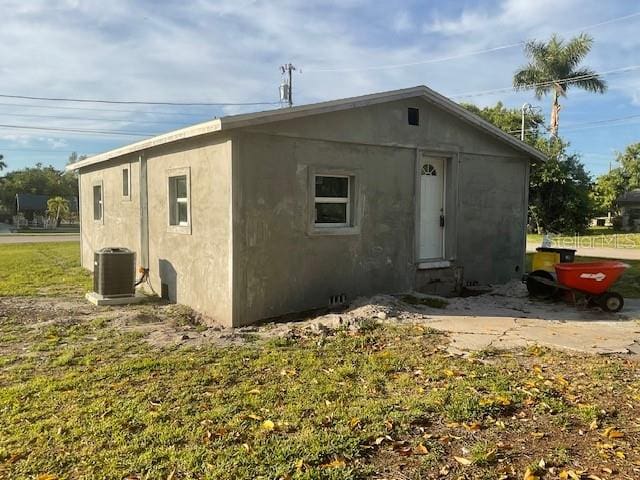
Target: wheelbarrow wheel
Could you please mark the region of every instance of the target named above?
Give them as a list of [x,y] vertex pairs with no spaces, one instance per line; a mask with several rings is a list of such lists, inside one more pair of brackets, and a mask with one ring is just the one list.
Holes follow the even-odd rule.
[[541,299],[551,299],[557,292],[557,288],[554,284],[555,280],[554,276],[549,272],[542,270],[536,270],[528,275],[526,281],[527,289],[531,296]]
[[615,292],[607,292],[598,297],[598,303],[602,308],[604,310],[608,312],[618,312],[622,309],[624,305],[624,301],[623,297],[619,294]]

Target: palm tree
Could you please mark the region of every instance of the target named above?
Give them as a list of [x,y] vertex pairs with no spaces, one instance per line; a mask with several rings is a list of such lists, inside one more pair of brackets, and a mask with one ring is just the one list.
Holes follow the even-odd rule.
[[0,155],[0,171],[4,170],[7,166],[7,165],[3,160],[4,157],[1,153]]
[[592,48],[593,40],[589,35],[583,33],[566,42],[554,33],[548,42],[530,41],[525,44],[524,51],[529,60],[528,64],[517,71],[514,76],[513,85],[516,90],[534,90],[537,100],[552,91],[553,98],[550,127],[552,136],[556,137],[558,133],[560,104],[559,97],[565,97],[569,86],[575,86],[591,92],[604,93],[607,88],[606,82],[600,78],[595,71],[587,67],[581,67],[580,64]]
[[56,222],[56,227],[59,227],[62,219],[67,217],[70,211],[69,206],[69,201],[59,196],[51,198],[47,200],[47,212],[51,218],[55,218]]

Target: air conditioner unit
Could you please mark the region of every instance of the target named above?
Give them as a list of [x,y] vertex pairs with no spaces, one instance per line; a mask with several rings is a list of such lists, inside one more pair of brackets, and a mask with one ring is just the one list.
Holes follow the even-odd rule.
[[133,296],[135,293],[135,252],[125,248],[117,248],[110,247],[101,249],[94,253],[94,271],[93,284],[95,292],[105,298],[111,298]]

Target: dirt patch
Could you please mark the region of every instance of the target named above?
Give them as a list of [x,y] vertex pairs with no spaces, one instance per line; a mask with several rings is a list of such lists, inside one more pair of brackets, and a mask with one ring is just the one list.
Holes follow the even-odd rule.
[[243,344],[265,339],[331,335],[340,330],[356,331],[373,327],[377,324],[418,324],[445,332],[450,338],[450,352],[459,354],[495,348],[507,349],[536,344],[591,353],[627,353],[640,354],[640,326],[632,318],[640,318],[640,309],[627,308],[623,314],[612,314],[579,306],[533,300],[527,296],[526,287],[520,282],[511,282],[492,289],[490,293],[475,296],[444,299],[420,294],[382,295],[356,299],[346,310],[296,321],[278,322],[232,329],[217,325],[188,307],[153,301],[146,304],[115,307],[96,307],[79,298],[15,297],[0,298],[0,321],[8,318],[32,329],[42,329],[52,325],[67,325],[98,321],[124,332],[139,333],[144,340],[157,347]]

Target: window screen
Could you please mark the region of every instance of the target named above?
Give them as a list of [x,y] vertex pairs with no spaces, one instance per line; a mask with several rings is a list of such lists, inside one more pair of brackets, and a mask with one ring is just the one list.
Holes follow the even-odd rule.
[[350,204],[351,178],[347,176],[338,176],[315,175],[315,226],[348,226],[350,223]]
[[93,185],[93,212],[94,220],[102,220],[103,212],[103,208],[102,189],[101,185]]
[[169,219],[170,225],[174,225],[185,226],[189,225],[189,203],[188,194],[187,175],[181,175],[179,176],[169,177],[169,192],[170,212]]
[[129,195],[130,184],[129,175],[129,170],[130,169],[126,168],[122,170],[122,195],[126,197],[130,196]]

